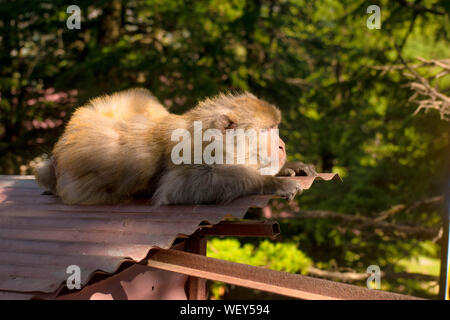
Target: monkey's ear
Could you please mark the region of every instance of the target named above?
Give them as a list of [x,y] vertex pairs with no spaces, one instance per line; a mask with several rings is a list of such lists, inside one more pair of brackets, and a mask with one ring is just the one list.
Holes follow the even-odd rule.
[[224,134],[227,129],[233,129],[237,128],[237,125],[228,115],[222,114],[220,115],[219,115],[215,121],[215,128],[221,130]]

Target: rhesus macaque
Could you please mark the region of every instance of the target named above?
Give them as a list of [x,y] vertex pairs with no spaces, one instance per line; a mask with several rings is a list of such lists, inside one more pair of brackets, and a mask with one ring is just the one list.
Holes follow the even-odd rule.
[[[253,194],[273,194],[291,200],[301,189],[297,181],[280,178],[274,175],[316,174],[312,166],[301,163],[286,163],[285,145],[278,135],[276,130],[281,120],[281,113],[276,107],[248,93],[234,95],[224,94],[202,101],[194,108],[181,115],[171,114],[146,89],[133,89],[94,99],[84,106],[77,109],[68,123],[62,136],[54,147],[52,155],[35,170],[38,183],[57,195],[67,204],[109,204],[123,202],[140,195],[151,196],[154,205],[180,204],[200,204],[227,203],[238,197]],[[231,130],[254,129],[259,140],[265,132],[275,133],[276,137],[262,147],[258,145],[246,148],[243,158],[247,160],[257,152],[265,154],[255,162],[239,161],[234,151],[235,141],[225,147],[216,149],[210,153],[211,157],[225,159],[228,155],[233,162],[213,163],[198,160],[197,148],[202,147],[205,152],[211,142],[205,139],[209,128],[209,140],[223,144],[226,138],[220,138],[220,133],[227,135]],[[174,136],[174,132],[182,132],[195,136],[199,122],[204,136],[200,143],[188,140],[182,147],[182,158],[187,161],[180,163],[179,158],[174,162],[174,155],[180,146],[180,136]],[[269,174],[261,174],[261,170],[268,169]]]

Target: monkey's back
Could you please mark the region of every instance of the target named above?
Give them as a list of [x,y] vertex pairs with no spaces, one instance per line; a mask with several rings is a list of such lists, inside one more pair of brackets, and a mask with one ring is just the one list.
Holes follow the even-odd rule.
[[134,89],[91,100],[88,105],[78,108],[68,123],[64,133],[55,146],[53,153],[56,165],[56,190],[59,196],[67,203],[86,204],[118,202],[132,194],[146,188],[148,182],[158,168],[162,151],[154,132],[170,113],[147,91],[141,89]]
[[96,113],[115,120],[128,121],[132,121],[134,117],[138,116],[150,120],[157,121],[169,114],[169,113],[153,95],[148,91],[144,89],[132,89],[130,90],[118,92],[111,95],[104,96],[93,99],[89,102],[88,108],[93,109]]

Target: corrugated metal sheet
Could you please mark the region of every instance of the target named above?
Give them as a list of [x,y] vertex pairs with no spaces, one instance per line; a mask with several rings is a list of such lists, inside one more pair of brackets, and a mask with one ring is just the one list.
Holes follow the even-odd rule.
[[[201,205],[153,207],[143,202],[124,205],[104,206],[74,206],[64,205],[56,196],[42,195],[43,190],[35,182],[33,176],[0,176],[0,299],[15,299],[29,298],[33,296],[55,297],[69,276],[65,271],[69,265],[78,265],[81,270],[81,282],[84,286],[95,272],[114,273],[123,262],[129,260],[138,262],[145,258],[153,247],[170,248],[177,237],[190,235],[196,231],[202,222],[216,224],[228,217],[243,218],[249,207],[263,207],[272,196],[252,196],[240,198],[227,205]],[[308,189],[315,179],[331,180],[338,177],[334,174],[320,174],[319,177],[292,177],[301,183],[304,189]]]

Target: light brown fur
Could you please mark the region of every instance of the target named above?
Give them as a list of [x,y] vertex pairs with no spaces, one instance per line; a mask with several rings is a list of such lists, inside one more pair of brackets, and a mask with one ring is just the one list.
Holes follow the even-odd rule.
[[94,99],[85,106],[78,108],[67,125],[65,132],[54,147],[52,157],[40,166],[36,173],[37,181],[61,197],[66,204],[95,204],[116,203],[125,201],[140,193],[153,194],[153,204],[223,203],[247,194],[263,194],[272,193],[291,199],[300,189],[299,185],[295,182],[271,176],[261,176],[255,166],[230,164],[214,165],[174,165],[170,159],[170,151],[177,142],[171,141],[171,133],[174,129],[183,128],[192,132],[193,121],[202,120],[204,130],[211,128],[217,128],[223,131],[230,125],[240,128],[276,128],[281,120],[281,114],[278,109],[248,93],[236,95],[222,94],[212,99],[206,99],[194,108],[182,115],[171,114],[145,89],[133,89]]

